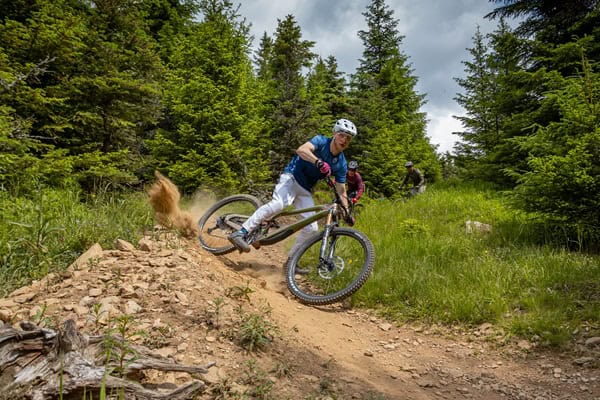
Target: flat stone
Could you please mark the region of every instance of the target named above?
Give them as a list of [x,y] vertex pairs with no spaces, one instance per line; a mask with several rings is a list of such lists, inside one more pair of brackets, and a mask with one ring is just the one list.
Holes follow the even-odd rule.
[[122,239],[117,239],[115,243],[115,247],[119,250],[127,252],[132,252],[135,250],[135,246],[132,244]]
[[69,266],[68,270],[75,270],[84,268],[88,266],[88,262],[93,259],[97,259],[102,257],[103,250],[99,243],[95,243],[84,253],[74,262]]

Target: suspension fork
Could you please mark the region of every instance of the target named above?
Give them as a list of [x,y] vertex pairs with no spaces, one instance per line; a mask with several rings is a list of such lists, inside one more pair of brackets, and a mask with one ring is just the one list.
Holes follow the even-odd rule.
[[333,216],[337,213],[337,204],[331,208],[327,217],[320,249],[320,255],[319,257],[321,265],[325,264],[330,272],[333,268],[333,261],[332,263],[334,249],[333,242],[329,246],[330,236],[333,229],[336,225],[333,220]]

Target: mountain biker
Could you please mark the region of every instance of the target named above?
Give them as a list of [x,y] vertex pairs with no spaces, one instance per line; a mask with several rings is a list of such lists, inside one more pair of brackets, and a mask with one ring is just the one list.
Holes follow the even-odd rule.
[[[241,230],[235,232],[228,236],[229,241],[241,251],[249,252],[250,248],[247,242],[247,234],[260,225],[261,222],[292,204],[297,209],[313,207],[314,203],[311,193],[312,189],[320,179],[331,175],[335,176],[335,186],[344,207],[348,207],[345,187],[347,168],[347,163],[343,151],[349,146],[351,139],[357,135],[356,127],[352,122],[346,119],[339,119],[334,123],[332,139],[322,135],[317,135],[296,149],[296,154],[284,169],[277,184],[274,189],[271,201],[258,208],[243,224]],[[289,253],[293,254],[303,241],[319,229],[316,221],[301,230]],[[354,225],[354,219],[350,216],[346,216],[346,222],[350,225]],[[305,218],[311,216],[315,212],[307,212],[300,215]]]
[[424,192],[426,188],[425,181],[424,177],[420,170],[414,167],[413,161],[409,161],[404,164],[407,169],[407,173],[399,189],[402,190],[406,184],[410,181],[412,182],[413,186],[410,190],[410,195],[413,196]]
[[356,203],[360,198],[364,192],[365,186],[363,182],[362,178],[358,170],[358,162],[353,160],[348,163],[348,170],[346,178],[347,184],[348,199],[353,203]]

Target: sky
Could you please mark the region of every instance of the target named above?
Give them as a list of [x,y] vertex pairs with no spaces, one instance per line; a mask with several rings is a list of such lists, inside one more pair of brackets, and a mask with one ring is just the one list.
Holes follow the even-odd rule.
[[[454,144],[459,138],[451,132],[462,130],[461,124],[452,115],[464,115],[464,111],[453,99],[461,90],[454,78],[465,77],[463,61],[472,61],[467,49],[473,47],[473,38],[478,25],[484,35],[496,29],[497,21],[490,21],[484,18],[497,4],[484,0],[386,0],[385,4],[394,12],[393,17],[399,21],[398,30],[404,37],[399,50],[407,57],[417,81],[416,92],[425,95],[426,104],[420,109],[428,115],[427,134],[432,144],[438,145],[438,153],[452,152]],[[331,55],[336,58],[339,70],[347,74],[354,73],[359,63],[364,47],[358,35],[358,30],[368,30],[364,14],[371,0],[241,0],[233,4],[240,4],[239,14],[251,25],[251,33],[254,37],[253,46],[255,50],[265,32],[273,38],[279,20],[283,20],[289,14],[293,15],[301,29],[302,39],[315,42],[314,52],[324,59]]]

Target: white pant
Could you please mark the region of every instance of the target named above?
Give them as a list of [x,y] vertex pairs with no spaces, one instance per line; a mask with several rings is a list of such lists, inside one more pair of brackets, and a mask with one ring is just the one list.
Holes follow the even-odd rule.
[[[295,180],[291,174],[285,173],[280,176],[278,184],[274,188],[272,200],[258,208],[248,220],[242,225],[247,231],[251,231],[261,224],[261,222],[287,207],[293,205],[295,209],[300,209],[314,206],[314,201],[310,192],[299,185]],[[316,221],[302,229],[291,249],[288,253],[288,257],[292,255],[300,245],[304,241],[311,235],[318,230],[318,225]],[[311,211],[300,214],[304,218],[312,216],[315,212]]]

